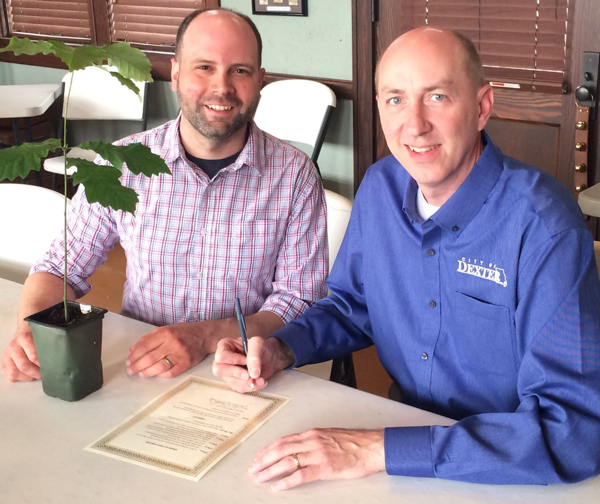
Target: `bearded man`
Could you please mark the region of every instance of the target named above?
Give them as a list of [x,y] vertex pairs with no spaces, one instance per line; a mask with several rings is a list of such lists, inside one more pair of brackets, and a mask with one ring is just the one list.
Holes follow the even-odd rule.
[[[235,297],[240,298],[250,333],[269,336],[326,294],[325,280],[328,269],[325,202],[319,175],[308,157],[297,149],[261,131],[253,122],[265,73],[261,66],[262,41],[256,27],[248,17],[221,8],[194,11],[185,18],[178,30],[175,55],[172,61],[172,89],[176,92],[182,112],[176,120],[119,141],[118,145],[140,142],[164,159],[173,174],[149,178],[133,174],[124,166],[121,181],[140,195],[135,216],[88,203],[82,186],[73,200],[69,218],[69,299],[79,298],[91,289],[86,279],[106,260],[108,251],[120,241],[128,259],[122,314],[159,326],[136,343],[126,359],[127,373],[169,378],[179,375],[215,351],[218,339],[239,335],[234,306]],[[63,299],[64,237],[60,236],[33,269],[23,288],[16,335],[2,355],[2,368],[9,381],[29,381],[40,378],[37,356],[30,329],[23,318]]]

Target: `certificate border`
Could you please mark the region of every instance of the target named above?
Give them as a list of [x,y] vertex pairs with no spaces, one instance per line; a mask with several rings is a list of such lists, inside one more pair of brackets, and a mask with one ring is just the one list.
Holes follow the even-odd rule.
[[270,401],[272,402],[246,423],[242,429],[230,438],[222,443],[209,454],[193,468],[165,461],[158,458],[145,455],[132,451],[112,446],[108,443],[150,415],[167,401],[190,386],[197,384],[229,391],[233,391],[230,387],[223,383],[196,377],[189,377],[183,382],[158,398],[130,419],[90,446],[91,449],[105,452],[114,456],[125,458],[161,469],[196,478],[230,450],[237,443],[248,435],[262,422],[266,420],[269,416],[286,403],[290,399],[257,392],[245,394]]

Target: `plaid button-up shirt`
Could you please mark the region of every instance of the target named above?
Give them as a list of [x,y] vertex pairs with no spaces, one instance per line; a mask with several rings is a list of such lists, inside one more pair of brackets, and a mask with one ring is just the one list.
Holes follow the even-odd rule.
[[[135,190],[140,195],[135,215],[88,203],[82,186],[73,199],[68,219],[69,283],[79,298],[92,288],[86,280],[107,258],[107,252],[120,241],[127,258],[127,280],[124,291],[122,314],[156,325],[165,325],[186,321],[221,319],[234,315],[234,297],[239,297],[246,316],[261,310],[270,310],[287,322],[297,317],[310,305],[327,294],[325,282],[328,268],[325,201],[319,176],[306,154],[263,132],[252,123],[248,140],[237,160],[210,180],[206,174],[187,160],[179,136],[179,118],[149,131],[128,137],[116,143],[122,145],[138,142],[148,146],[165,160],[173,174],[149,177],[133,175],[125,166],[121,179],[124,185]],[[64,266],[64,239],[61,233],[41,260],[32,268],[32,272],[48,272],[62,278]]]

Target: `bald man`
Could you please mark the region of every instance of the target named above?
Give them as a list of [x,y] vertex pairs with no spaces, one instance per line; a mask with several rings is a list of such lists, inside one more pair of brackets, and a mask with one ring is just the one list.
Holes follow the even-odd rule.
[[499,484],[544,484],[580,481],[600,473],[600,288],[591,235],[572,196],[556,179],[502,154],[484,131],[493,106],[493,91],[485,82],[480,61],[472,42],[455,33],[428,28],[411,31],[393,42],[382,57],[377,72],[377,101],[383,130],[392,155],[377,162],[368,171],[357,194],[349,227],[329,280],[330,295],[268,339],[251,338],[247,360],[241,353],[239,341],[221,340],[212,369],[238,391],[260,390],[277,370],[328,359],[375,345],[385,368],[402,390],[402,402],[458,420],[453,426],[393,427],[377,430],[318,429],[280,439],[259,452],[249,471],[260,481],[275,480],[273,488],[287,489],[312,480],[360,477],[384,470],[389,474]]
[[[127,256],[127,278],[123,300],[123,314],[159,326],[139,340],[123,358],[128,373],[148,377],[173,378],[203,360],[206,355],[215,351],[218,339],[239,334],[233,301],[239,297],[251,333],[266,336],[301,314],[308,307],[326,294],[325,280],[328,268],[325,203],[320,178],[310,159],[299,150],[261,131],[253,122],[264,77],[261,61],[262,44],[258,31],[249,18],[225,9],[206,9],[193,12],[183,20],[177,35],[175,56],[172,60],[172,88],[177,95],[182,112],[178,118],[149,131],[121,140],[117,144],[143,143],[164,159],[173,174],[147,178],[123,169],[122,183],[140,194],[135,216],[87,203],[82,185],[73,200],[69,218],[69,299],[79,298],[92,288],[86,280],[106,258],[107,251],[120,242]],[[57,239],[26,281],[20,304],[17,334],[2,355],[2,368],[9,381],[30,381],[40,377],[37,355],[29,327],[23,318],[63,299],[64,239]]]

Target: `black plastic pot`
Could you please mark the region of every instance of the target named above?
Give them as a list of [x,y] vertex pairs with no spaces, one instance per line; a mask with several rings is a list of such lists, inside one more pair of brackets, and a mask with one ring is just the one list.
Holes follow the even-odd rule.
[[57,325],[54,319],[58,316],[64,320],[63,302],[29,316],[25,319],[31,327],[39,361],[43,390],[46,395],[68,401],[78,401],[102,387],[103,379],[101,356],[102,332],[102,320],[107,310],[101,308],[91,307],[91,313],[82,314],[79,303],[68,301],[70,323],[66,326]]

